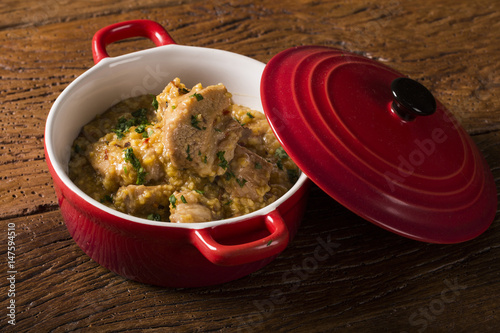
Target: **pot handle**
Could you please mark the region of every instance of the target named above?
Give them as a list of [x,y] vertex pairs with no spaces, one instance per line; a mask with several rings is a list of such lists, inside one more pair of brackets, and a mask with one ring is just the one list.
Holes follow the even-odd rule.
[[130,20],[110,25],[99,30],[94,36],[92,42],[92,48],[94,63],[96,64],[109,56],[106,50],[106,46],[114,42],[128,38],[135,37],[146,37],[153,41],[157,46],[161,46],[171,44],[176,44],[175,42],[168,33],[159,23],[149,20]]
[[223,266],[231,266],[245,264],[269,258],[278,254],[284,250],[288,244],[289,240],[289,235],[287,227],[278,211],[275,210],[265,216],[265,224],[268,230],[271,234],[261,239],[247,243],[235,245],[223,245],[214,240],[210,228],[193,230],[192,241],[196,248],[210,261],[215,264]]

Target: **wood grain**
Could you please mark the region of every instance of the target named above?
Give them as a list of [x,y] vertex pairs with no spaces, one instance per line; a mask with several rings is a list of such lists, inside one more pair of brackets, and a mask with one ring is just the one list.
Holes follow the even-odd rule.
[[[263,269],[242,279],[211,288],[168,289],[139,284],[111,273],[86,256],[71,239],[60,214],[43,153],[43,134],[46,117],[55,99],[67,85],[93,65],[90,42],[94,33],[104,26],[129,19],[146,18],[160,22],[179,44],[217,48],[241,54],[266,62],[281,50],[297,45],[313,44],[339,47],[381,61],[423,83],[452,111],[471,135],[491,167],[498,189],[500,185],[500,2],[493,0],[384,1],[356,0],[320,1],[119,1],[8,1],[0,4],[0,123],[0,219],[3,227],[0,249],[2,263],[7,259],[7,225],[14,223],[16,230],[16,326],[8,325],[6,311],[9,300],[6,265],[2,265],[0,330],[17,332],[110,331],[222,331],[258,332],[265,331],[310,332],[318,331],[393,332],[492,332],[500,326],[500,240],[499,214],[486,233],[471,241],[453,245],[426,244],[406,239],[377,228],[345,209],[316,187],[312,189],[307,211],[298,235],[279,258]],[[133,39],[111,45],[107,50],[113,56],[154,46],[149,40]],[[334,252],[321,262],[313,261],[319,238],[335,243]]]

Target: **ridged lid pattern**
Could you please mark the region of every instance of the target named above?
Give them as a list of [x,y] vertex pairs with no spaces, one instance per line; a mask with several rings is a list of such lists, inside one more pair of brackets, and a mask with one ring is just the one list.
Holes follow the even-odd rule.
[[495,216],[497,202],[496,189],[490,169],[470,137],[441,103],[437,102],[435,112],[429,115],[406,118],[394,111],[393,103],[395,99],[391,86],[394,80],[405,76],[380,63],[352,53],[321,46],[302,46],[283,51],[271,59],[264,71],[261,83],[261,94],[264,110],[274,132],[289,155],[309,178],[336,200],[357,214],[379,226],[409,238],[435,243],[452,243],[464,241],[475,237],[488,228]]

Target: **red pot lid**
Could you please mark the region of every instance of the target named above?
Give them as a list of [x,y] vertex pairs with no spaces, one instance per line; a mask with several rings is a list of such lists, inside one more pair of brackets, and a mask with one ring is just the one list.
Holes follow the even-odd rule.
[[261,85],[261,93],[264,110],[274,132],[286,151],[308,177],[333,198],[360,216],[383,228],[413,239],[436,243],[456,243],[474,238],[488,228],[495,216],[497,204],[496,188],[490,169],[473,141],[444,106],[435,100],[426,88],[385,65],[352,53],[322,46],[303,46],[286,50],[273,57],[264,70]]

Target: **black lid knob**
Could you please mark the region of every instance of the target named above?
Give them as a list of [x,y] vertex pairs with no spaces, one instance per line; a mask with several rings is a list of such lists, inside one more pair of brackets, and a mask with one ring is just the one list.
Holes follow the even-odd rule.
[[436,110],[436,101],[431,92],[424,86],[418,82],[408,78],[402,77],[394,80],[391,84],[391,88],[394,99],[392,104],[392,108],[404,121],[410,121],[414,119],[418,116],[427,116],[433,114]]

